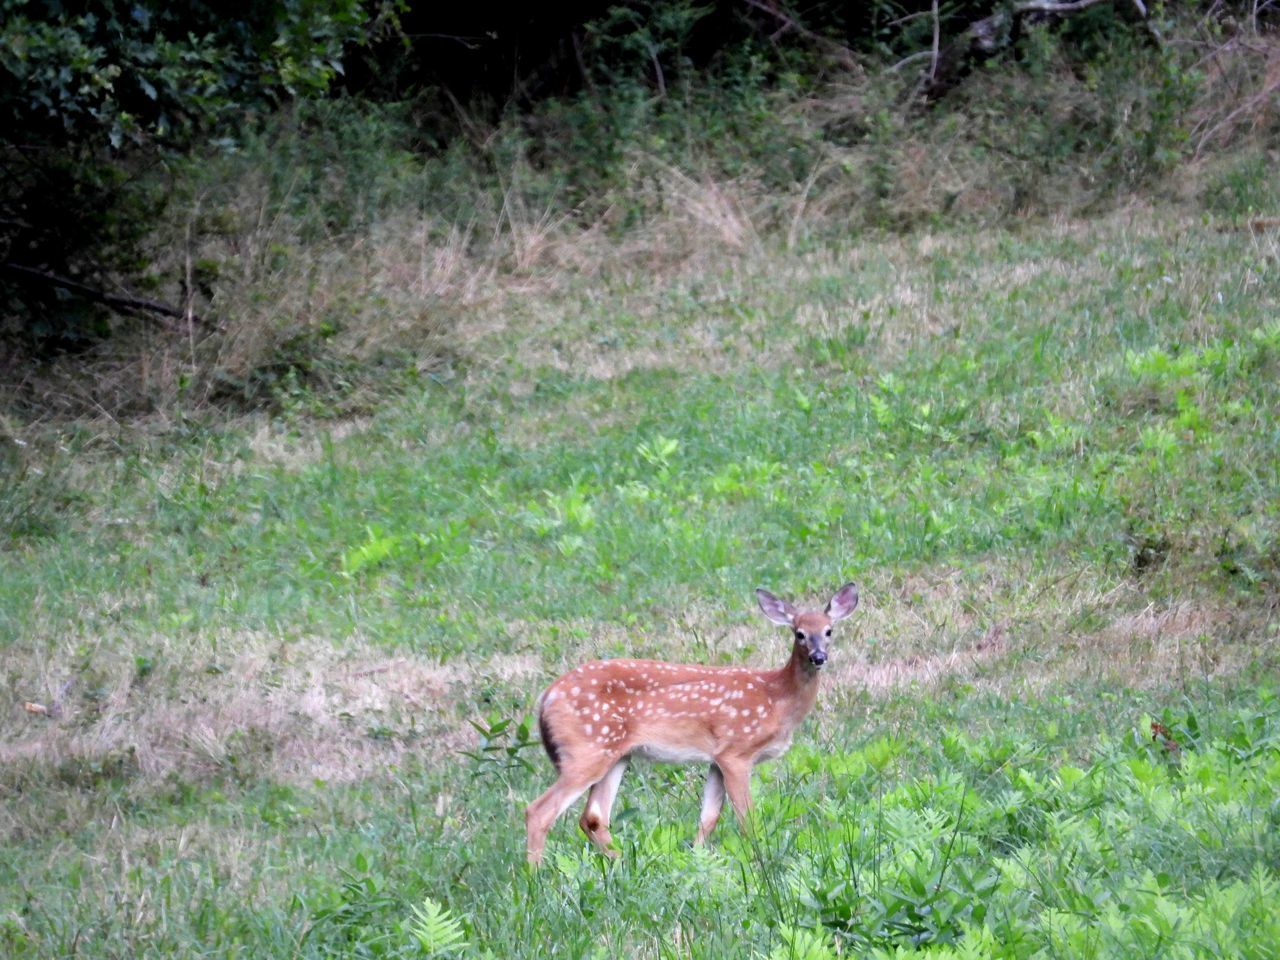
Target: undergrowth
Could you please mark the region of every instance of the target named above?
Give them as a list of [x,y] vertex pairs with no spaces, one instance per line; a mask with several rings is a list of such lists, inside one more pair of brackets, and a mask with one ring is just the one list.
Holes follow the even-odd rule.
[[[169,161],[163,177],[169,204],[150,237],[149,287],[191,307],[197,320],[115,322],[105,339],[63,356],[20,348],[4,370],[6,406],[19,416],[158,415],[165,420],[224,409],[287,409],[307,395],[313,414],[339,416],[368,411],[391,384],[455,366],[467,353],[456,322],[478,305],[606,276],[638,264],[664,275],[693,262],[822,244],[881,231],[970,228],[1122,207],[1133,198],[1195,203],[1230,225],[1272,216],[1277,209],[1269,162],[1275,147],[1271,34],[1195,18],[1166,22],[1163,42],[1124,22],[1040,24],[934,104],[921,101],[918,72],[885,62],[883,53],[830,55],[744,43],[700,71],[676,66],[702,12],[675,4],[638,33],[622,7],[589,31],[590,81],[580,93],[545,99],[522,111],[467,111],[431,95],[390,105],[349,98],[302,102],[186,159]],[[669,71],[655,89],[655,63]]]

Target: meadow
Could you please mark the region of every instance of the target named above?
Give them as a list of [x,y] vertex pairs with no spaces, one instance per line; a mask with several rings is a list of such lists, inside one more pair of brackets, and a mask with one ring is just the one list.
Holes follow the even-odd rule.
[[[594,272],[496,288],[454,315],[448,364],[388,370],[386,396],[353,416],[323,416],[300,390],[280,415],[177,416],[155,430],[102,417],[5,428],[0,513],[0,953],[15,957],[352,956],[819,958],[835,957],[1280,957],[1280,300],[1280,234],[1182,206],[1136,203],[1111,213],[779,243],[763,239],[656,268],[620,257]],[[541,871],[524,866],[523,809],[553,778],[530,725],[533,698],[556,674],[590,657],[635,656],[715,663],[781,664],[790,640],[755,611],[754,587],[817,603],[847,579],[859,583],[862,605],[838,630],[819,702],[788,755],[756,772],[756,828],[749,836],[727,815],[707,848],[692,849],[703,769],[633,764],[615,809],[616,862],[592,852],[570,815],[553,830]]]

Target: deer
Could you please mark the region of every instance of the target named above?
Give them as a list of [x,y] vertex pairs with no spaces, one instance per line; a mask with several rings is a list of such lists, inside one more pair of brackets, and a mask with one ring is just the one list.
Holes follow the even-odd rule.
[[538,698],[535,709],[541,741],[559,778],[526,808],[527,862],[536,867],[542,859],[547,836],[555,821],[586,792],[589,796],[578,825],[605,856],[618,857],[609,829],[610,814],[630,757],[673,763],[709,763],[695,845],[703,845],[720,819],[726,792],[739,821],[746,829],[751,805],[750,776],[755,764],[779,757],[789,749],[793,735],[816,702],[819,674],[827,662],[833,624],[849,616],[860,602],[855,584],[845,583],[821,611],[803,612],[762,588],[755,592],[764,617],[793,631],[790,659],[778,670],[674,663],[653,660],[615,659],[586,662],[558,677]]

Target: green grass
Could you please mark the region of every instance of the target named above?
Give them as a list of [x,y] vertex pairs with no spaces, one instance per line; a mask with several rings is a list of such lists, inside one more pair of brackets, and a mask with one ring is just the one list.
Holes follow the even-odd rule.
[[[395,956],[429,952],[475,956],[818,957],[934,950],[936,956],[1274,956],[1280,727],[1275,681],[1280,555],[1280,256],[1274,236],[1213,232],[1169,213],[1097,221],[905,237],[693,261],[674,272],[563,276],[540,291],[501,293],[458,327],[464,361],[456,377],[421,378],[362,420],[190,421],[161,436],[89,423],[26,430],[5,450],[0,565],[0,837],[0,944],[13,956],[289,955]],[[518,729],[539,689],[567,665],[600,654],[759,664],[781,659],[786,641],[751,609],[753,586],[813,599],[848,578],[860,583],[864,604],[839,634],[828,684],[790,755],[757,773],[758,833],[752,841],[726,821],[708,850],[691,850],[701,770],[658,767],[629,772],[614,820],[622,861],[599,859],[565,817],[536,876],[523,868],[522,807],[550,782],[550,764]],[[1175,748],[1152,736],[1152,718],[1169,728]]]
[[764,955],[804,929],[853,951],[977,941],[1001,946],[983,956],[1266,956],[1275,943],[1274,895],[1280,739],[1274,692],[1201,688],[1179,701],[1172,730],[1185,746],[1177,758],[1121,722],[1106,730],[1082,718],[1082,710],[1112,710],[1128,721],[1135,717],[1133,690],[1091,691],[1017,703],[959,686],[923,707],[913,699],[882,702],[848,739],[825,730],[762,777],[757,841],[726,828],[709,851],[687,845],[696,809],[694,775],[664,770],[630,775],[616,819],[624,859],[608,863],[563,833],[556,835],[547,866],[534,876],[521,868],[510,792],[527,794],[540,780],[529,772],[461,761],[431,771],[414,762],[391,777],[355,786],[248,784],[234,790],[170,788],[126,801],[126,784],[97,785],[112,813],[49,836],[27,838],[2,870],[7,888],[22,892],[8,916],[9,946],[61,956],[90,946],[102,955],[157,955],[198,951],[397,955],[407,950],[409,906],[431,897],[462,921],[466,942],[499,956],[542,957],[551,943],[566,955]]

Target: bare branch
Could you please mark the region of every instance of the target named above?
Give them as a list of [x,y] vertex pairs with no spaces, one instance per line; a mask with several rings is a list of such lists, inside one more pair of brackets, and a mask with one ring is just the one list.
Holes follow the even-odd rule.
[[1114,0],[1071,0],[1071,2],[1051,2],[1051,0],[1029,0],[1012,8],[1015,15],[1031,13],[1064,14],[1077,12],[1102,3],[1112,3]]
[[658,55],[656,46],[650,45],[649,53],[654,69],[659,99],[665,100],[667,96],[667,90],[664,72]]
[[940,20],[938,0],[932,0],[931,8],[932,16],[932,38],[931,59],[929,75],[929,82],[933,82],[936,78],[939,59],[940,43]]
[[905,66],[921,59],[932,56],[932,52],[927,50],[911,54],[892,65],[888,68],[888,72],[896,72]]
[[774,40],[788,31],[793,31],[821,48],[846,65],[852,65],[855,61],[853,54],[848,48],[808,29],[791,15],[782,9],[775,0],[744,0],[747,6],[765,13],[779,23],[779,27],[770,38]]
[[922,11],[907,14],[894,20],[888,22],[885,26],[887,28],[901,25],[912,21],[921,17],[932,15],[932,11]]
[[473,36],[448,34],[440,33],[405,33],[404,36],[409,39],[420,39],[443,40],[454,42],[471,51],[478,50],[485,41],[493,38],[479,35]]
[[58,274],[10,262],[0,263],[0,269],[40,283],[46,286],[64,289],[85,298],[122,312],[144,312],[177,319],[185,319],[194,324],[205,325],[206,321],[189,311],[161,302],[139,297],[113,294]]

